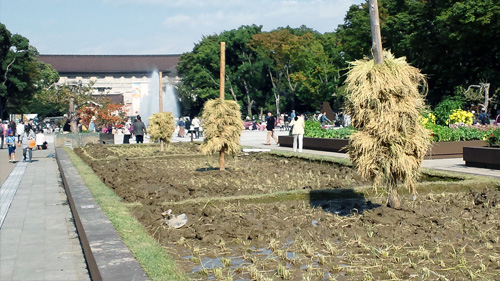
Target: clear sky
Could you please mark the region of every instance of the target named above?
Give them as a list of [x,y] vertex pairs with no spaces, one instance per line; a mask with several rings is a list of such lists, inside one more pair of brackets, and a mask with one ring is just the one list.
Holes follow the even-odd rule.
[[350,5],[359,4],[364,0],[0,0],[0,22],[6,25],[7,29],[13,33],[17,33],[29,39],[31,44],[42,54],[179,54],[191,51],[195,43],[199,42],[203,36],[216,34],[242,26],[254,24],[263,26],[263,32],[286,26],[297,27],[305,25],[322,33],[333,31],[341,24]]

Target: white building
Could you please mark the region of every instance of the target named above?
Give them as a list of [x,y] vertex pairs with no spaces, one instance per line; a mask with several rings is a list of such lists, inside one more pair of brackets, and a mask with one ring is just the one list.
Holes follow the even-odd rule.
[[176,84],[179,80],[176,70],[180,55],[40,55],[39,60],[51,65],[60,73],[60,83],[80,81],[85,84],[95,80],[93,95],[108,95],[114,103],[123,103],[129,116],[142,115],[143,119],[148,118],[151,114],[159,111],[159,84],[159,73],[162,72],[163,111],[172,111],[174,116],[179,114],[176,100],[173,93]]

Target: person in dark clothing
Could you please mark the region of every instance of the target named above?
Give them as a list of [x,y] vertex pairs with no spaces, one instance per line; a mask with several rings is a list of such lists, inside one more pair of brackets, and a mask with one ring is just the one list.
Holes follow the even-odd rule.
[[485,125],[491,124],[490,123],[489,116],[485,109],[486,108],[481,108],[482,112],[479,116],[479,118],[480,124]]
[[268,117],[266,122],[267,136],[267,140],[266,145],[270,145],[270,138],[272,137],[276,143],[278,146],[279,144],[277,137],[274,135],[274,131],[276,120],[274,116],[272,116],[271,112],[268,112]]
[[146,132],[146,127],[144,123],[142,122],[141,117],[140,115],[137,115],[137,118],[133,124],[133,134],[135,135],[136,139],[136,143],[143,143],[143,138],[147,131]]
[[71,121],[67,120],[63,127],[63,132],[71,132],[71,127],[70,122]]

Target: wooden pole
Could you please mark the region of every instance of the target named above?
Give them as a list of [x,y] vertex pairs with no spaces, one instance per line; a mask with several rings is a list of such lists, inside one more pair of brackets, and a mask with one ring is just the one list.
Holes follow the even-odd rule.
[[[163,103],[162,78],[162,73],[163,72],[159,71],[159,111],[160,113],[163,112]],[[160,151],[162,152],[164,151],[165,143],[163,139],[160,139]]]
[[[224,100],[225,93],[224,95],[224,90],[225,84],[224,86],[225,78],[225,42],[221,42],[221,47],[220,68],[220,100]],[[219,166],[221,171],[225,170],[225,146],[223,146],[220,151],[219,156]]]
[[377,0],[369,0],[369,7],[370,21],[372,40],[372,48],[375,64],[379,64],[383,62],[381,35],[379,19],[378,5]]
[[159,112],[163,112],[163,96],[162,91],[163,93],[162,88],[162,73],[160,70],[159,75]]

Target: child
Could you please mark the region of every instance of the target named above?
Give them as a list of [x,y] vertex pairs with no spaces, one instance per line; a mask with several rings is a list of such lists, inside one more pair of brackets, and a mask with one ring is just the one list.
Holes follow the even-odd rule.
[[6,139],[6,143],[8,147],[9,158],[9,162],[14,163],[15,163],[15,152],[16,146],[15,135],[14,137],[13,132],[10,128],[8,131],[8,135]]

